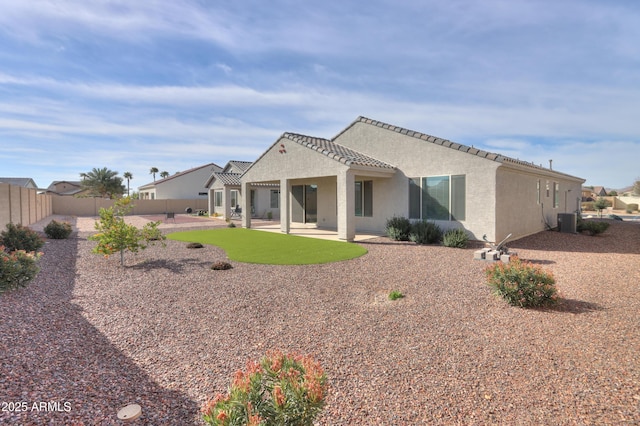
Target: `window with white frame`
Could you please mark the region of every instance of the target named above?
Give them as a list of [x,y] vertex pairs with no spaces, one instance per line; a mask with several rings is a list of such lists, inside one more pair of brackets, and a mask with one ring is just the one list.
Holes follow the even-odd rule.
[[278,209],[279,208],[280,198],[280,190],[270,190],[270,208],[274,209]]
[[223,191],[221,190],[218,190],[214,191],[214,207],[222,207]]
[[355,215],[363,217],[373,217],[373,204],[372,200],[373,196],[373,181],[355,181]]
[[239,207],[239,191],[237,190],[230,190],[230,205],[231,209],[235,209],[238,205]]
[[466,175],[446,175],[444,176],[438,176],[409,179],[409,219],[415,219],[457,221],[462,221],[466,219]]

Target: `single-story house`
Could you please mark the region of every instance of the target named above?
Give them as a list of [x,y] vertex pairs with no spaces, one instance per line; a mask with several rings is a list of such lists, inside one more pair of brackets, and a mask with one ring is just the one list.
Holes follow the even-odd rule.
[[202,184],[209,178],[212,173],[223,170],[222,168],[214,163],[210,163],[182,172],[177,173],[166,178],[138,187],[140,199],[193,199],[204,198],[208,196],[206,189]]
[[90,191],[82,187],[81,181],[53,181],[49,186],[46,191],[47,193],[60,195],[63,196],[68,196],[79,197],[85,195],[87,195]]
[[[226,219],[233,218],[235,210],[240,208],[242,195],[240,176],[251,166],[252,162],[231,160],[221,171],[212,173],[205,185],[209,192],[208,206],[210,215],[220,216]],[[279,218],[279,201],[280,197],[278,185],[260,185],[249,190],[248,210],[252,217],[258,217],[265,218],[269,216],[275,218]],[[246,210],[241,210],[240,215]]]
[[[464,228],[472,238],[480,240],[485,236],[492,241],[500,241],[510,233],[514,239],[557,226],[558,213],[571,213],[579,211],[583,179],[530,163],[363,117],[359,117],[331,140],[286,132],[241,175],[241,192],[245,193],[262,184],[279,184],[281,232],[288,233],[292,223],[304,223],[337,230],[339,239],[353,241],[356,232],[384,232],[386,221],[394,216],[433,221],[443,229]],[[251,227],[251,217],[245,214],[242,219],[243,227]],[[242,209],[248,207],[248,200],[242,196]]]
[[37,185],[32,178],[20,178],[4,177],[0,177],[0,183],[4,183],[29,189],[38,189]]

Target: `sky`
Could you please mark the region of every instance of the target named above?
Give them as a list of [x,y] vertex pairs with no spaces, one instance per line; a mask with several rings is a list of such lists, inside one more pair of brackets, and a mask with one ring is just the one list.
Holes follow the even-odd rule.
[[640,2],[587,0],[405,0],[336,1],[250,0],[111,1],[103,0],[0,0],[0,177],[31,177],[42,188],[57,180],[80,180],[80,174],[103,166],[122,174],[132,172],[132,189],[154,181],[148,170],[154,167],[172,174],[213,162],[223,167],[230,160],[254,161],[286,131],[330,139],[361,116],[542,165],[579,177],[591,185],[620,189],[632,185],[640,176]]

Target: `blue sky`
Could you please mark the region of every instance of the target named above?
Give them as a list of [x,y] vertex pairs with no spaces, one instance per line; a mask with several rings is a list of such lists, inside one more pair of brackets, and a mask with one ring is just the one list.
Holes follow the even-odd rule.
[[151,182],[150,167],[173,173],[212,162],[223,166],[229,160],[254,160],[285,131],[331,139],[360,115],[546,166],[552,158],[554,169],[587,179],[586,184],[622,188],[640,178],[640,3],[633,1],[548,0],[420,1],[373,0],[367,1],[236,1],[192,0],[170,1],[0,0],[0,177],[32,177],[41,188],[56,180],[79,180],[79,173],[102,167],[133,174],[132,188]]

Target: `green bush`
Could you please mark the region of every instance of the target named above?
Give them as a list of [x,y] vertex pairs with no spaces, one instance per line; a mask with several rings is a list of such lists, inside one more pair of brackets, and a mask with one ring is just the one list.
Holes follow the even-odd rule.
[[606,222],[598,221],[591,221],[583,220],[579,217],[577,225],[577,232],[587,232],[589,235],[594,236],[601,233],[605,232],[609,228],[610,224]]
[[581,209],[584,211],[594,211],[596,210],[595,206],[595,202],[585,202],[581,204]]
[[442,231],[440,227],[434,223],[424,220],[412,223],[409,239],[413,242],[420,244],[434,244],[440,242],[442,235]]
[[488,285],[493,289],[493,293],[503,298],[510,304],[514,306],[527,307],[536,307],[554,303],[557,301],[557,292],[553,275],[549,272],[544,271],[541,267],[520,260],[516,257],[512,257],[509,263],[496,262],[490,266],[485,270],[488,280]]
[[324,408],[327,389],[327,378],[320,364],[311,357],[274,351],[269,353],[258,362],[248,361],[246,371],[236,371],[227,396],[218,394],[201,408],[203,419],[207,425],[229,426],[233,425],[266,426],[271,425],[312,426],[316,417]]
[[388,296],[389,300],[390,300],[394,301],[399,299],[404,298],[404,296],[401,292],[397,290],[394,290],[390,292]]
[[410,236],[411,228],[411,223],[408,218],[402,217],[398,217],[394,216],[386,221],[386,225],[385,230],[386,234],[390,239],[398,241],[408,241]]
[[6,230],[0,233],[0,245],[5,246],[7,252],[11,252],[17,250],[23,250],[26,252],[37,252],[44,244],[43,238],[36,232],[27,227],[22,226],[21,224],[15,225],[9,222],[6,226]]
[[72,226],[67,222],[59,222],[53,219],[49,224],[45,226],[44,231],[46,236],[51,239],[67,239],[72,232]]
[[464,248],[466,247],[469,239],[469,235],[467,233],[464,229],[457,228],[455,229],[451,229],[445,232],[443,236],[443,245],[447,247]]
[[632,213],[635,211],[638,211],[639,207],[640,206],[636,203],[629,203],[631,204],[627,204],[627,212]]
[[42,254],[34,252],[29,253],[23,250],[17,250],[7,253],[4,247],[0,245],[0,293],[9,290],[24,286],[36,276],[39,271],[37,261]]

